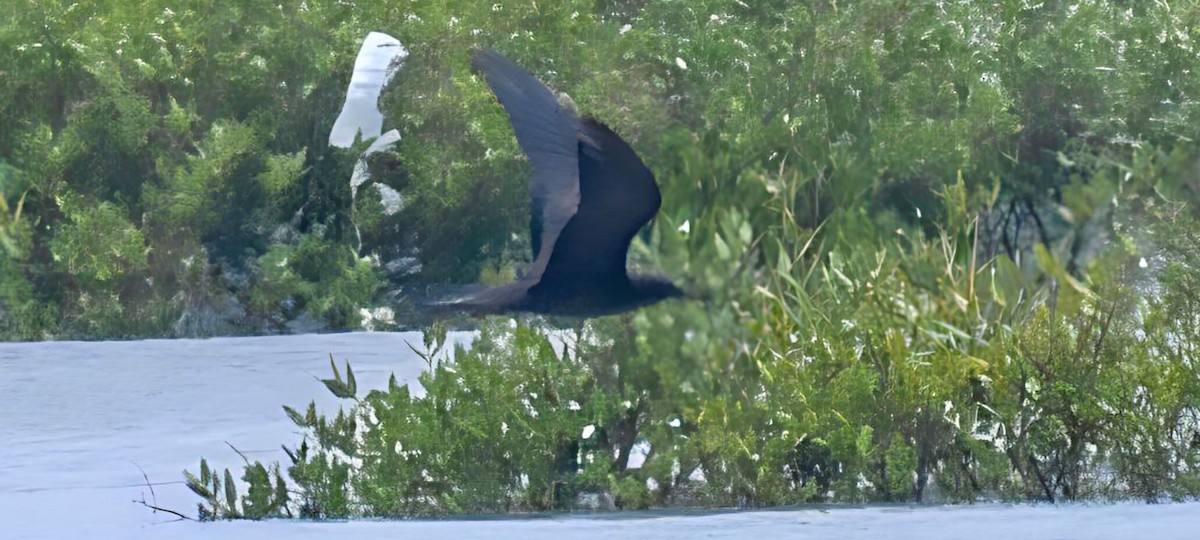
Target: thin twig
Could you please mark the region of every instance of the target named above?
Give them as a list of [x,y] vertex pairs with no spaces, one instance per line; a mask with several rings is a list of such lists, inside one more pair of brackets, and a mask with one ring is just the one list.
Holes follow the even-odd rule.
[[181,520],[196,521],[196,519],[176,511],[161,507],[157,505],[156,494],[153,488],[153,484],[149,479],[147,473],[136,462],[132,462],[140,471],[152,496],[150,504],[146,501],[143,492],[141,500],[133,500],[132,502],[138,503],[150,509],[155,512],[164,512],[178,517],[177,521]]
[[156,512],[164,512],[178,517],[177,521],[185,520],[188,521],[197,521],[196,519],[173,510],[147,503],[144,498],[140,500],[135,500],[132,502],[138,503]]
[[152,496],[152,501],[157,505],[156,495],[153,486],[148,477],[147,473],[135,462],[131,462],[138,468],[142,475],[145,481],[145,485],[149,488]]
[[245,454],[232,445],[229,441],[224,441],[229,447],[243,459],[246,465],[250,465],[250,462]]

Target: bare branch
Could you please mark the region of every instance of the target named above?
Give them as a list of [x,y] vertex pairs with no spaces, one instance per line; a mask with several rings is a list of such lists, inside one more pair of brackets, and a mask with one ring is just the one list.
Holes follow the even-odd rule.
[[250,462],[246,455],[235,447],[228,441],[224,441],[227,446],[228,446],[243,459],[246,465],[250,465]]
[[154,512],[164,512],[178,517],[177,521],[183,520],[196,521],[196,519],[176,511],[157,506],[156,495],[153,486],[154,484],[150,481],[146,472],[135,462],[131,462],[139,469],[145,481],[145,486],[150,490],[152,503],[146,501],[143,493],[141,499],[132,501],[152,510]]
[[150,509],[155,512],[162,512],[177,516],[178,519],[171,521],[197,521],[196,519],[176,511],[160,507],[153,504],[147,503],[144,498],[131,501],[140,504]]

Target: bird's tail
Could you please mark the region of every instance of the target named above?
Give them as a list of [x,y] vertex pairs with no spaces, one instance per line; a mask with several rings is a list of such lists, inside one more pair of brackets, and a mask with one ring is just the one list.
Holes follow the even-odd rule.
[[482,285],[430,285],[417,292],[411,293],[409,298],[418,316],[422,318],[439,319],[461,314],[474,315],[478,308],[472,301],[473,297],[488,288]]

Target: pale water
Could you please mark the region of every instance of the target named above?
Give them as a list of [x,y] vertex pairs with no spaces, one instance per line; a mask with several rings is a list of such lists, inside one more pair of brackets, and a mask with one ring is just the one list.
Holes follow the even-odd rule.
[[132,501],[150,496],[142,471],[152,480],[158,505],[194,515],[198,499],[182,484],[182,469],[196,470],[201,455],[216,466],[236,468],[242,463],[226,441],[253,459],[287,462],[279,444],[295,444],[300,436],[281,410],[281,405],[303,406],[313,399],[327,412],[339,404],[316,379],[329,376],[329,353],[339,362],[351,360],[361,391],[383,387],[390,372],[402,383],[415,381],[425,364],[404,345],[406,340],[420,347],[420,335],[408,333],[356,333],[277,337],[123,342],[0,344],[0,539],[71,538],[271,539],[306,538],[371,539],[443,538],[550,539],[594,538],[917,539],[1200,539],[1200,504],[996,505],[840,508],[692,514],[678,512],[565,516],[501,520],[214,523],[181,522],[166,514],[156,514]]

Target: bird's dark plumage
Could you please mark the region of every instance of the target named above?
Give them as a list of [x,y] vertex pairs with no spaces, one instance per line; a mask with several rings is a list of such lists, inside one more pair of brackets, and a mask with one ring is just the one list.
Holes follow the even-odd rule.
[[662,198],[653,175],[629,145],[604,124],[590,117],[582,118],[530,72],[493,50],[478,50],[472,57],[472,68],[482,74],[507,113],[519,143],[531,163],[531,241],[534,259],[527,273],[515,283],[489,289],[461,300],[437,305],[438,309],[482,314],[521,311],[570,316],[594,316],[629,310],[682,294],[666,277],[627,273],[626,256],[632,238],[659,210]]

